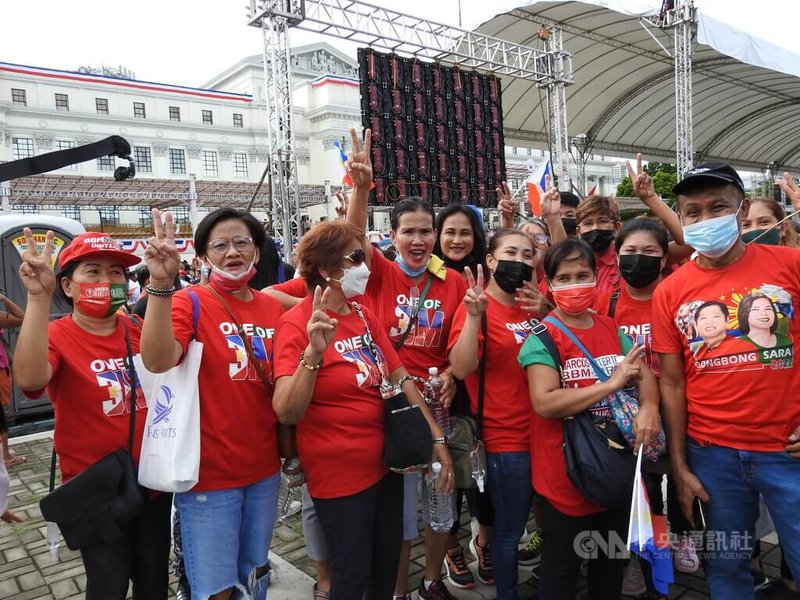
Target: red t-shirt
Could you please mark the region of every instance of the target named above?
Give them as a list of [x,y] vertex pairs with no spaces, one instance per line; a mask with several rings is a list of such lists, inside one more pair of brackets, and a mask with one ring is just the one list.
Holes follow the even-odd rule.
[[[651,324],[652,320],[652,297],[646,301],[633,298],[629,293],[625,282],[621,281],[613,317],[620,328],[628,337],[633,344],[644,346],[643,360],[649,369],[658,377],[660,372],[657,353],[653,351],[652,344]],[[593,308],[600,314],[610,316],[610,307],[613,291],[606,291],[598,297]]]
[[[563,419],[545,419],[532,410],[530,437],[532,483],[537,492],[544,496],[556,509],[567,515],[582,516],[604,510],[587,499],[573,486],[568,477],[563,450]],[[628,340],[611,318],[595,314],[593,327],[586,329],[572,329],[573,334],[581,341],[597,362],[609,375],[616,366],[616,357],[627,352],[630,347]],[[548,324],[548,330],[559,350],[564,381],[567,387],[580,388],[596,384],[598,380],[587,358],[558,328]],[[519,355],[519,362],[523,368],[536,364],[542,364],[555,368],[552,358],[539,338],[534,335],[529,335]],[[593,413],[611,418],[607,402],[603,399],[590,408]]]
[[[653,350],[662,353],[681,354],[684,361],[688,420],[687,433],[695,440],[743,450],[762,451],[783,451],[790,434],[800,423],[800,396],[793,392],[800,388],[800,368],[794,361],[796,339],[800,339],[800,324],[795,313],[800,297],[800,252],[795,248],[761,245],[748,245],[742,258],[732,265],[718,269],[702,269],[694,260],[680,268],[656,288],[653,300]],[[722,341],[712,338],[715,316],[721,322],[726,334]],[[727,306],[728,318],[723,317],[721,308],[712,305],[699,311],[702,304],[711,301]],[[749,318],[745,310],[752,300],[753,308],[766,310]],[[767,328],[759,325],[758,316],[766,318]],[[759,331],[769,340],[759,345]],[[768,298],[755,299],[749,294],[759,294]]]
[[617,257],[615,248],[613,244],[603,253],[595,253],[597,271],[596,280],[597,282],[596,287],[598,294],[613,290],[619,287],[621,278],[617,261]]
[[[335,337],[323,354],[323,365],[317,373],[310,404],[296,429],[298,453],[305,472],[310,495],[315,498],[339,498],[359,493],[378,482],[387,473],[383,459],[384,439],[384,403],[379,388],[381,377],[378,365],[365,339],[366,327],[355,311],[346,315],[332,314],[338,321]],[[312,298],[308,297],[284,315],[276,336],[275,379],[294,375],[299,365],[301,352],[308,346],[307,324],[312,314]],[[389,373],[402,366],[378,319],[368,307],[361,307]]]
[[[405,340],[399,352],[403,364],[412,375],[427,378],[429,367],[437,367],[441,373],[449,367],[447,349],[453,315],[463,300],[467,285],[457,271],[447,268],[445,280],[433,276],[430,288],[418,315],[417,323]],[[379,251],[372,252],[371,272],[365,296],[369,298],[371,306],[377,315],[383,330],[387,332],[392,343],[399,341],[408,327],[410,318],[414,313],[418,297],[422,295],[429,273],[424,276],[419,284],[415,285],[412,279],[405,275],[396,263],[390,262]]]
[[[526,373],[519,366],[516,361],[520,349],[531,330],[530,313],[521,309],[518,305],[508,306],[499,303],[488,293],[489,304],[486,311],[488,344],[487,362],[485,371],[483,437],[487,450],[491,452],[511,452],[528,451],[530,447],[529,435],[531,406]],[[466,318],[466,309],[462,303],[457,310],[453,320],[448,347],[448,353],[453,349],[463,329]],[[479,368],[464,380],[471,400],[472,415],[477,415]],[[479,328],[478,337],[478,359],[483,356],[485,343],[483,335]]]
[[305,279],[298,277],[286,281],[282,283],[275,284],[269,287],[269,288],[297,298],[304,298],[308,293],[308,291]]
[[[130,409],[130,383],[126,365],[128,358],[124,331],[127,326],[133,354],[138,354],[141,330],[131,320],[123,317],[118,318],[116,331],[108,336],[101,336],[90,333],[80,327],[68,315],[50,323],[48,330],[49,339],[48,360],[52,368],[52,377],[45,388],[54,406],[55,418],[54,445],[59,458],[63,481],[67,481],[95,462],[118,449],[127,449],[129,441]],[[141,388],[137,386],[137,409],[134,440],[134,459],[138,462],[146,417],[147,406]],[[34,392],[28,396],[34,397],[38,394]]]
[[[245,486],[275,474],[280,467],[277,439],[277,418],[272,407],[272,401],[249,357],[235,324],[217,297],[207,287],[195,286],[190,289],[197,294],[200,309],[198,323],[197,340],[204,344],[199,377],[200,402],[201,450],[199,481],[192,491],[219,490]],[[216,290],[226,301],[244,330],[268,378],[271,370],[272,356],[272,339],[282,313],[279,301],[253,289],[253,299],[247,303],[220,290]],[[192,303],[187,289],[174,295],[172,313],[175,339],[182,345],[185,353],[192,335]]]

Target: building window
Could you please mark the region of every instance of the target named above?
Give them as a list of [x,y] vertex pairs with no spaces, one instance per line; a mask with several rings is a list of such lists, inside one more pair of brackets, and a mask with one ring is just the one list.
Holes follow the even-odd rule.
[[141,102],[133,102],[133,111],[134,117],[139,118],[146,118],[146,114],[145,103]]
[[12,155],[14,160],[33,157],[34,155],[34,144],[32,138],[22,138],[12,137]]
[[180,225],[187,226],[190,224],[189,209],[184,206],[180,206],[176,207],[172,207],[170,210],[172,213],[175,223]]
[[233,126],[238,128],[242,128],[243,126],[243,115],[239,113],[233,113]]
[[169,156],[170,170],[171,174],[186,174],[186,164],[185,153],[183,149],[177,149],[171,148],[169,151]]
[[211,110],[202,110],[202,120],[203,124],[212,125],[213,125],[213,114]]
[[103,114],[108,115],[109,111],[108,100],[105,98],[95,98],[96,106],[96,110],[97,114]]
[[97,159],[97,169],[100,171],[115,171],[115,161],[114,157],[110,156],[105,156]]
[[203,151],[203,174],[206,176],[211,176],[215,177],[218,176],[218,168],[217,153],[212,151]]
[[100,207],[99,210],[100,221],[101,227],[104,225],[119,225],[120,220],[119,217],[119,212],[116,207]]
[[247,153],[233,153],[233,157],[234,177],[248,177],[248,170]]
[[[75,147],[75,143],[70,140],[55,140],[56,151],[67,150]],[[63,167],[64,169],[73,170],[77,170],[77,164],[73,164]]]
[[169,120],[172,122],[180,122],[181,120],[180,111],[180,107],[170,106],[169,109]]
[[12,88],[11,90],[12,100],[13,104],[23,106],[27,106],[26,89],[20,89]]
[[69,111],[69,99],[67,94],[63,94],[55,93],[55,105],[57,110],[64,111]]
[[37,205],[29,204],[20,204],[15,206],[16,211],[21,214],[26,215],[34,215],[39,213]]
[[148,227],[152,226],[152,215],[151,208],[147,207],[139,207],[139,219],[140,225]]
[[62,213],[65,218],[70,218],[80,222],[80,209],[76,206],[67,206],[62,208]]
[[149,147],[134,146],[133,151],[136,171],[142,173],[152,173],[152,167],[151,152]]

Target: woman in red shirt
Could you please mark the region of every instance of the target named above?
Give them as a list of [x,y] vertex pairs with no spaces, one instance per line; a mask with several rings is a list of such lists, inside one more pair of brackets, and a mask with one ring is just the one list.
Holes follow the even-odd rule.
[[[546,328],[558,348],[561,364],[557,366],[538,335],[529,335],[519,355],[519,362],[527,371],[530,396],[534,410],[531,426],[532,481],[537,492],[542,496],[545,516],[539,596],[542,600],[568,600],[575,598],[577,577],[583,556],[577,553],[575,542],[581,532],[596,531],[605,540],[624,538],[628,522],[628,505],[608,511],[590,502],[569,480],[563,450],[563,420],[588,410],[597,419],[612,419],[606,396],[638,380],[641,407],[635,422],[637,445],[649,442],[659,431],[657,383],[654,376],[640,360],[642,348],[631,344],[612,319],[589,311],[595,296],[596,272],[595,255],[588,243],[576,238],[569,238],[552,246],[545,257],[545,271],[557,307],[551,314],[579,339],[610,377],[606,382],[600,382],[582,351],[556,326]],[[593,597],[616,598],[620,596],[625,562],[601,552],[589,561],[589,588]],[[616,356],[627,354],[622,362],[616,365]]]
[[[280,463],[276,417],[270,392],[265,387],[272,356],[272,337],[283,312],[278,301],[248,286],[266,239],[262,225],[249,213],[225,207],[209,214],[199,223],[194,239],[196,252],[210,270],[209,284],[177,291],[172,285],[181,265],[174,241],[175,227],[170,213],[166,213],[163,224],[158,210],[152,211],[156,234],[149,242],[145,257],[150,273],[147,310],[142,336],[142,360],[150,371],[165,372],[181,361],[193,336],[204,345],[199,376],[201,447],[199,481],[192,490],[174,496],[179,514],[184,563],[193,597],[223,599],[237,591],[258,600],[265,598],[269,575],[268,554],[276,513]],[[195,294],[199,306],[196,333],[193,329],[193,305],[191,294]]]
[[[479,397],[479,379],[484,376],[483,419],[483,438],[487,454],[487,489],[496,513],[490,541],[498,600],[513,600],[517,598],[518,566],[518,542],[527,520],[531,504],[529,427],[531,411],[525,372],[519,368],[515,360],[522,344],[532,329],[531,314],[516,303],[517,289],[534,277],[534,249],[532,240],[526,234],[514,229],[501,229],[491,238],[486,263],[491,276],[485,290],[483,270],[478,266],[477,282],[468,270],[469,288],[462,304],[456,312],[449,342],[451,366],[456,377],[464,379],[470,394],[472,414],[477,414]],[[481,360],[487,361],[486,367],[482,376],[479,372]],[[484,319],[486,334],[481,331]]]
[[[27,291],[27,306],[16,347],[13,366],[15,382],[29,396],[38,396],[46,388],[55,410],[54,446],[59,457],[62,480],[67,481],[117,449],[129,447],[130,410],[136,411],[133,459],[138,462],[147,408],[141,389],[137,386],[135,408],[130,407],[130,388],[128,342],[133,353],[139,353],[140,331],[138,324],[116,312],[128,301],[126,269],[140,262],[138,258],[122,250],[107,234],[91,232],[80,234],[58,254],[59,273],[54,272],[51,261],[54,251],[54,232],[47,231],[43,252],[39,250],[30,229],[24,228],[27,250],[23,253],[20,278]],[[152,499],[143,513],[124,528],[120,537],[112,542],[102,542],[82,549],[81,554],[87,577],[86,598],[124,600],[132,580],[134,598],[167,599],[168,593],[171,494],[158,494]],[[49,323],[52,297],[55,289],[74,308],[70,314]]]
[[[384,402],[379,388],[383,375],[395,383],[401,383],[410,403],[420,406],[430,426],[434,444],[433,460],[443,463],[442,476],[448,490],[452,488],[452,466],[443,433],[431,416],[415,384],[409,379],[378,317],[366,306],[360,306],[350,300],[363,294],[371,275],[366,263],[364,232],[351,224],[336,221],[320,223],[302,238],[298,251],[301,272],[311,294],[284,316],[276,336],[274,407],[282,423],[297,425],[297,446],[312,498],[327,541],[332,567],[331,596],[336,599],[360,600],[367,590],[369,598],[389,598],[394,587],[402,534],[402,477],[388,472],[383,462],[384,430]],[[369,343],[369,332],[374,336],[374,345]]]

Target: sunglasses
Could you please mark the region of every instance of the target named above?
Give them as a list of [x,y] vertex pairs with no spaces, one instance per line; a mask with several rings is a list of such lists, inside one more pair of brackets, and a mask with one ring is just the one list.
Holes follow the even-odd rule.
[[366,258],[366,254],[362,248],[357,248],[350,253],[344,256],[345,259],[357,265],[358,265],[364,262]]

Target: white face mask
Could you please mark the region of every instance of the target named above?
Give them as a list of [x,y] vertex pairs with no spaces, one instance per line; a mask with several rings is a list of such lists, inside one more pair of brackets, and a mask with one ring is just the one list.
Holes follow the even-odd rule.
[[348,299],[364,294],[366,290],[370,274],[370,271],[366,264],[362,262],[358,265],[344,269],[342,277],[339,279],[328,278],[329,281],[337,281],[340,285],[344,296]]

